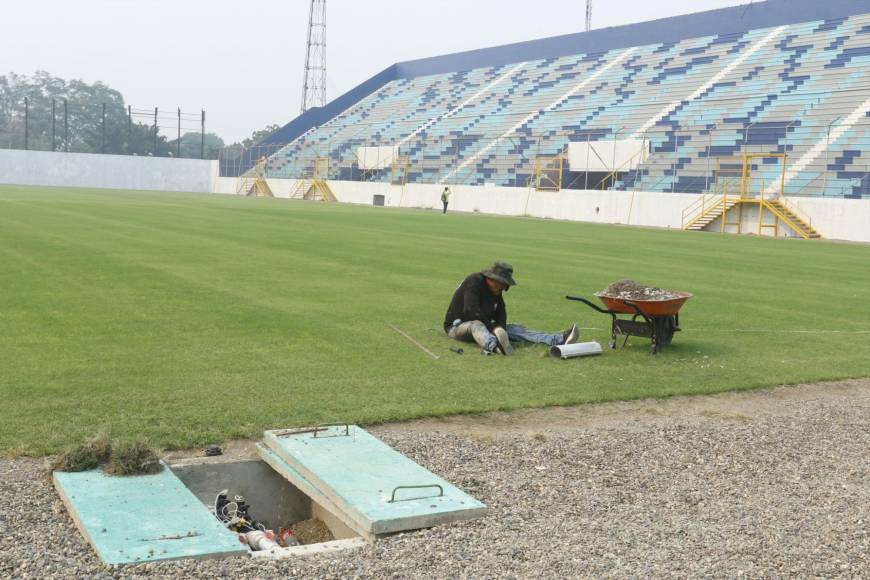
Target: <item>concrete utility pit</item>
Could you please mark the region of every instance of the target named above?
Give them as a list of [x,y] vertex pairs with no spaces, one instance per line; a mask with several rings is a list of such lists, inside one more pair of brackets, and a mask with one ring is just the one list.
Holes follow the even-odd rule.
[[[260,459],[239,460],[224,456],[183,459],[156,474],[121,477],[109,476],[99,469],[75,473],[53,472],[55,487],[81,532],[106,564],[123,564],[183,558],[229,557],[248,554],[255,558],[283,558],[361,547],[383,535],[484,516],[486,506],[396,451],[354,424],[268,431],[254,448]],[[240,518],[256,521],[280,537],[281,527],[293,531],[302,546],[275,547],[262,532],[240,522]],[[236,529],[231,529],[213,513],[216,497],[225,490],[220,515]],[[246,542],[265,549],[250,549],[239,541],[241,531]]]
[[227,489],[230,500],[235,495],[244,496],[246,503],[250,505],[249,515],[277,534],[280,528],[292,528],[303,545],[297,547],[285,548],[271,552],[251,552],[254,557],[286,557],[311,553],[329,552],[363,546],[365,541],[356,533],[278,473],[262,460],[227,461],[221,458],[214,460],[199,458],[168,466],[172,471],[191,492],[208,508],[213,508],[216,495]]

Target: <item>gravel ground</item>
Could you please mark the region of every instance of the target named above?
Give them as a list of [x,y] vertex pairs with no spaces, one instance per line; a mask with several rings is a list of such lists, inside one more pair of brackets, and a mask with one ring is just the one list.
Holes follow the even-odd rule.
[[618,418],[590,427],[542,428],[534,433],[502,432],[484,436],[386,427],[374,430],[388,443],[485,502],[490,510],[484,519],[388,537],[371,549],[279,562],[256,562],[245,558],[157,563],[119,568],[104,568],[76,530],[44,474],[44,460],[0,460],[0,577],[25,578],[78,577],[109,578],[163,577],[310,578],[579,577],[817,577],[870,578],[870,380],[846,396],[782,401],[776,413],[669,416],[653,422]]

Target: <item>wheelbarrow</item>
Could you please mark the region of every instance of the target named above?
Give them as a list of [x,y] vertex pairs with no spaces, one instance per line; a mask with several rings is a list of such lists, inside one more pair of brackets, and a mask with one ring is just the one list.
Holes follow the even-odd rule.
[[[624,336],[623,347],[625,346],[630,336],[649,338],[651,342],[650,353],[654,355],[671,343],[675,333],[681,330],[679,326],[679,311],[682,306],[693,294],[685,292],[677,292],[677,297],[665,300],[631,300],[607,295],[599,291],[596,295],[606,308],[601,308],[585,298],[573,296],[566,296],[567,299],[581,302],[599,312],[610,315],[612,319],[610,349],[617,348],[617,336]],[[631,318],[618,318],[620,314],[631,315]]]

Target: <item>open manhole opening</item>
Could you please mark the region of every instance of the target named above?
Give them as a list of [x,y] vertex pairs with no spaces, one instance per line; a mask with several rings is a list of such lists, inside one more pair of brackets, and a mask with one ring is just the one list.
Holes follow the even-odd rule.
[[[169,465],[170,469],[204,506],[214,514],[217,496],[223,492],[229,502],[247,504],[250,518],[278,536],[282,528],[290,530],[298,545],[291,553],[334,551],[359,546],[363,542],[343,542],[337,541],[360,539],[359,535],[346,525],[335,515],[313,500],[262,460],[212,461],[199,459]],[[253,556],[260,550],[252,550]]]
[[[99,469],[81,472],[53,472],[54,484],[76,525],[106,565],[189,558],[245,556],[278,558],[355,548],[389,534],[482,517],[486,506],[355,425],[344,425],[265,431],[263,441],[255,446],[260,459],[233,461],[219,456],[180,461],[155,474],[113,478]],[[229,527],[214,513],[215,498],[225,490],[225,499],[237,505],[220,515],[238,515],[240,505],[247,506],[247,516],[282,539],[281,528],[289,528],[302,544],[283,547],[264,539],[257,526],[240,531],[234,520]],[[239,531],[244,532],[246,541],[255,551],[240,543]]]

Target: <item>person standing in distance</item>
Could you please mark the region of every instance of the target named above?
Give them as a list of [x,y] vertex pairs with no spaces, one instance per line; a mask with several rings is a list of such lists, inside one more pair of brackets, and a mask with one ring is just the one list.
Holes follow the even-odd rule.
[[448,206],[449,198],[451,194],[449,187],[445,186],[445,187],[441,195],[441,199],[443,206],[443,214],[446,214]]

